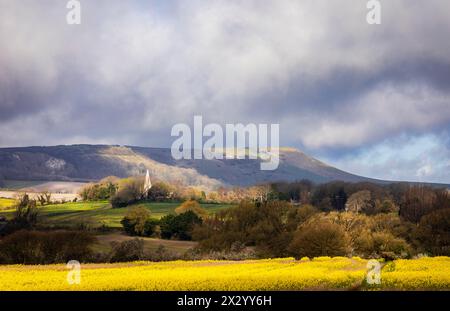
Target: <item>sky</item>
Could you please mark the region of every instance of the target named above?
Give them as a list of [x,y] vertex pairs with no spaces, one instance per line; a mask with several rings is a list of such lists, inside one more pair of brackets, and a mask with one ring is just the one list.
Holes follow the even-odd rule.
[[194,115],[202,115],[205,123],[259,123],[280,124],[280,145],[294,147],[341,169],[365,176],[382,179],[450,183],[450,2],[446,0],[381,0],[381,25],[369,25],[366,21],[367,8],[364,0],[331,1],[327,0],[287,1],[249,0],[245,1],[223,0],[155,1],[81,0],[81,25],[66,24],[67,0],[0,0],[0,147],[92,143],[169,147],[174,139],[169,133],[175,123],[192,123]]

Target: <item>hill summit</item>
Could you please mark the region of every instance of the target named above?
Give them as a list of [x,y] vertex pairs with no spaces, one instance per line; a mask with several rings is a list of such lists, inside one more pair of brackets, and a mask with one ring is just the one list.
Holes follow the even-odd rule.
[[220,186],[246,186],[265,182],[288,181],[307,179],[317,183],[321,183],[336,180],[355,182],[362,181],[375,181],[367,178],[351,174],[330,166],[296,149],[290,148],[280,148],[280,164],[277,170],[271,171],[260,171],[260,159],[186,160],[173,160],[170,148],[160,148],[108,145],[61,145],[63,146],[0,148],[0,179],[21,180],[84,181],[95,181],[111,175],[122,177],[143,174],[149,169],[151,175],[161,180],[171,182],[178,182],[186,185],[201,186],[208,188],[216,188]]

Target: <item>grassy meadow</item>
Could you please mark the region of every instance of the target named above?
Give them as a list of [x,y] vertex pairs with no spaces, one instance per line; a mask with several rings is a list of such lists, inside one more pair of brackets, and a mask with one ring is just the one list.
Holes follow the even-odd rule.
[[450,290],[450,258],[446,257],[425,258],[409,260],[398,260],[384,266],[381,273],[381,285],[369,285],[366,281],[367,261],[359,258],[330,257],[320,257],[312,260],[304,259],[298,261],[291,258],[237,261],[180,261],[153,263],[149,262],[140,262],[113,264],[87,264],[81,266],[81,277],[80,284],[70,285],[67,281],[68,271],[65,265],[31,266],[0,266],[0,290],[55,290],[60,291],[83,290],[91,291],[106,290],[221,290],[386,290]]
[[[166,250],[176,255],[180,256],[190,249],[196,246],[198,242],[191,241],[169,240],[153,238],[145,237],[138,237],[143,241],[144,245],[144,252],[153,252],[157,250],[160,246],[164,246]],[[106,253],[111,250],[111,242],[122,242],[131,240],[135,238],[134,237],[119,233],[108,233],[96,235],[97,241],[94,246],[94,250],[99,252]]]
[[[48,227],[69,228],[81,225],[86,225],[95,228],[103,225],[112,228],[122,228],[120,223],[127,211],[137,205],[133,205],[125,208],[112,208],[108,201],[99,201],[93,202],[70,202],[62,204],[53,204],[39,207],[39,224]],[[151,212],[151,216],[158,219],[165,215],[172,213],[182,203],[174,202],[145,202],[138,205],[143,206]],[[228,208],[232,205],[222,204],[202,204],[200,205],[211,214],[223,209]],[[12,217],[13,209],[3,209],[0,214],[8,217]],[[0,210],[2,205],[0,200]]]

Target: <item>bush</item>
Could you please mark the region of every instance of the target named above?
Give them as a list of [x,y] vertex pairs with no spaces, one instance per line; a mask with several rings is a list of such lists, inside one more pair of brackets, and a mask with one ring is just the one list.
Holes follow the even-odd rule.
[[148,236],[148,237],[152,236],[159,237],[160,232],[159,227],[160,220],[154,218],[150,218],[145,222],[144,229],[144,236]]
[[139,178],[129,178],[121,180],[118,187],[118,191],[111,197],[110,202],[113,208],[118,208],[125,207],[132,204],[136,203],[144,197],[143,190],[144,182],[142,178]]
[[358,213],[362,212],[368,214],[373,210],[374,210],[375,203],[371,196],[371,195],[370,191],[366,190],[362,190],[352,194],[348,199],[345,206],[345,210],[348,211]]
[[160,219],[160,223],[161,237],[165,239],[192,240],[192,233],[194,225],[202,223],[202,219],[193,212],[189,211],[176,216],[174,215],[166,215]]
[[146,229],[149,229],[146,224],[150,217],[151,213],[146,208],[142,206],[138,206],[131,209],[127,212],[125,216],[122,220],[121,223],[126,233],[133,236],[138,235],[136,236],[141,236],[146,235]]
[[402,218],[406,220],[414,223],[418,223],[425,214],[430,213],[433,209],[437,198],[436,193],[432,188],[424,186],[414,186],[407,189],[404,193],[401,200],[400,205],[400,214]]
[[149,260],[157,262],[164,261],[170,261],[180,259],[178,255],[168,250],[165,246],[161,245],[159,245],[157,249],[149,254]]
[[207,211],[201,207],[201,206],[197,201],[193,200],[189,200],[184,202],[178,207],[174,211],[178,214],[186,213],[184,212],[191,211],[195,213],[195,214],[201,218],[206,218],[207,214]]
[[415,237],[420,243],[424,250],[436,256],[450,256],[450,208],[435,211],[422,217],[415,233]]
[[31,200],[27,194],[22,194],[18,199],[18,203],[14,206],[15,210],[13,214],[13,218],[9,221],[4,221],[0,229],[0,235],[4,235],[9,234],[16,231],[24,229],[30,229],[34,228],[37,224],[38,220],[38,211],[35,200]]
[[295,231],[299,225],[305,222],[310,218],[319,212],[316,208],[311,205],[306,204],[301,206],[297,208],[290,209],[288,213],[287,220],[287,226],[288,230],[293,231]]
[[93,236],[87,233],[75,231],[59,231],[49,232],[29,231],[21,230],[5,237],[0,242],[1,256],[5,264],[49,264],[66,262],[70,260],[75,260],[82,261],[89,260],[92,254],[91,247],[95,240]]
[[165,201],[173,199],[173,196],[174,190],[169,184],[162,182],[156,182],[155,185],[154,183],[148,193],[148,199],[152,201]]
[[206,252],[199,248],[192,248],[187,251],[183,256],[183,260],[231,260],[235,261],[246,260],[257,259],[258,257],[254,250],[251,248],[245,248],[236,250],[234,249],[218,251],[210,251]]
[[107,200],[114,196],[117,190],[118,186],[116,179],[108,178],[110,179],[105,179],[98,183],[86,185],[79,193],[83,200],[87,201],[102,200]]
[[111,242],[112,250],[110,256],[110,262],[124,262],[135,261],[144,259],[144,242],[142,239],[134,238],[134,239],[118,243],[118,242]]
[[375,232],[372,236],[372,241],[371,245],[372,257],[381,257],[389,260],[393,260],[399,258],[404,258],[408,257],[410,252],[410,248],[406,241],[400,238],[396,237],[392,234],[388,232]]
[[299,259],[306,256],[308,257],[331,256],[344,256],[348,254],[349,247],[348,242],[348,238],[343,228],[339,225],[331,222],[325,219],[315,218],[301,226],[294,234],[293,240],[289,246],[289,250],[295,258]]
[[296,212],[289,203],[280,201],[256,202],[243,201],[240,205],[220,212],[215,215],[204,220],[201,226],[196,226],[193,233],[195,240],[198,240],[201,248],[206,251],[229,251],[234,243],[238,242],[248,246],[255,246],[260,256],[267,257],[279,257],[287,255],[286,250],[291,238],[291,233],[288,229],[298,227],[294,220]]
[[38,201],[40,202],[41,206],[43,206],[47,204],[51,204],[51,193],[47,191],[41,192],[43,193],[38,194]]

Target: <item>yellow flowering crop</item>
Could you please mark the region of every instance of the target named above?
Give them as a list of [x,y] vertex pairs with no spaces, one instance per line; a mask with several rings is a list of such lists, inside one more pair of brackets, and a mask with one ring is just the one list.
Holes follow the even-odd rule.
[[[343,290],[361,288],[365,278],[367,261],[363,259],[338,257],[334,258],[322,257],[311,260],[307,258],[297,261],[292,258],[238,261],[178,261],[157,263],[141,262],[114,264],[86,264],[81,266],[81,284],[70,285],[67,281],[68,270],[65,265],[31,266],[0,266],[0,290],[170,290],[295,290],[338,289]],[[400,260],[384,268],[382,274],[382,287],[405,289],[421,288],[450,289],[449,270],[449,258],[438,257],[404,261]]]
[[415,290],[425,289],[434,290],[450,290],[450,257],[425,257],[420,259],[408,260],[397,260],[385,266],[382,271],[382,287],[388,289]]

